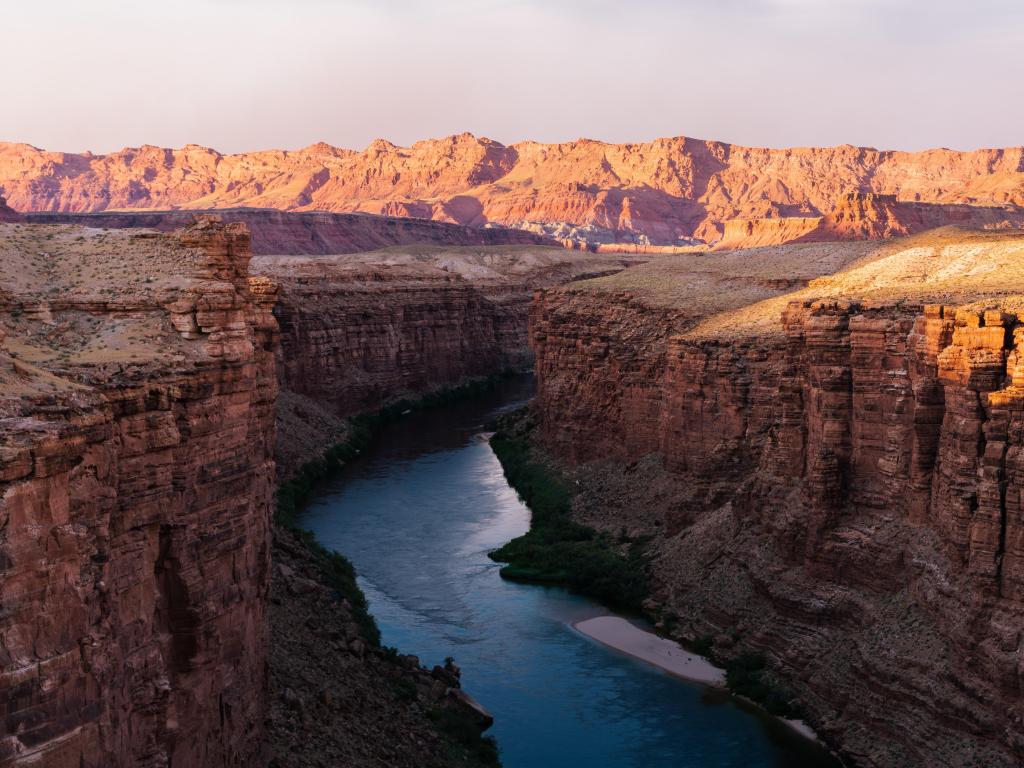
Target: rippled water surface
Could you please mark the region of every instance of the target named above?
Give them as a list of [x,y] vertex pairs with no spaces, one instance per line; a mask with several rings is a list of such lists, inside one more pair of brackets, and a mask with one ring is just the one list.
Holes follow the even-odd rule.
[[384,430],[366,456],[323,485],[316,499],[302,515],[301,525],[314,531],[321,542],[353,560],[386,644],[419,656],[429,666],[453,655],[463,671],[463,686],[496,716],[493,730],[506,768],[659,768],[792,767],[833,765],[821,752],[771,719],[737,707],[729,697],[677,679],[589,640],[572,629],[570,623],[607,612],[591,601],[558,589],[505,582],[485,553],[527,530],[530,514],[507,484],[483,434],[484,424],[500,412],[519,406],[532,394],[532,381],[524,376],[483,397],[404,418]]

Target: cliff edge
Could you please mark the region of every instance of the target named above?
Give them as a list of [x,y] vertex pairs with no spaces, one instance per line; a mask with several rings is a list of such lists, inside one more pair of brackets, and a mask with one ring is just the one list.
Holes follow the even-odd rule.
[[0,468],[0,724],[0,763],[50,766],[241,765],[258,760],[266,697],[267,615],[273,468],[276,323],[271,315],[272,285],[248,279],[249,243],[245,229],[204,219],[177,235],[0,224]]

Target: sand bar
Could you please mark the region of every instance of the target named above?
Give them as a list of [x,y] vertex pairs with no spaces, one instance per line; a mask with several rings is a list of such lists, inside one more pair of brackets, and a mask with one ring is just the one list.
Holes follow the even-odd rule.
[[[725,686],[725,671],[713,665],[701,656],[682,648],[679,644],[638,627],[622,617],[607,615],[581,621],[571,625],[579,632],[605,645],[656,666],[680,678],[714,686]],[[801,735],[811,740],[820,741],[813,729],[803,721],[779,718],[782,722]]]
[[641,629],[622,617],[614,616],[601,616],[574,623],[573,627],[583,634],[603,644],[647,662],[679,677],[709,685],[723,686],[726,673],[695,653],[686,650],[675,642]]

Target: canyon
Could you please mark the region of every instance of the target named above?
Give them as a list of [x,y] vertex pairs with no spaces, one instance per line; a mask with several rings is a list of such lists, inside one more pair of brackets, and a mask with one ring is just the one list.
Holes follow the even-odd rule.
[[[268,208],[292,211],[358,212],[434,220],[478,228],[496,225],[530,230],[574,246],[590,248],[608,244],[680,246],[719,242],[724,237],[736,247],[764,244],[764,232],[746,239],[739,237],[750,220],[765,220],[770,230],[813,229],[851,194],[894,196],[897,202],[940,206],[927,214],[912,207],[903,213],[912,220],[925,216],[932,226],[978,220],[978,226],[1018,220],[1024,201],[1024,149],[1017,147],[962,152],[945,149],[903,152],[854,147],[764,149],[685,137],[664,138],[644,143],[612,144],[586,139],[556,144],[526,141],[508,145],[467,133],[401,147],[379,139],[360,152],[319,143],[296,151],[270,150],[231,155],[193,144],[174,150],[145,145],[104,155],[47,151],[25,144],[0,143],[0,191],[21,212],[90,212],[142,209]],[[918,230],[882,225],[878,233],[905,234]]]
[[[1024,526],[1022,511],[1024,236],[995,216],[988,231],[947,227],[901,236],[974,206],[918,203],[857,193],[841,197],[835,207],[873,225],[867,232],[842,213],[826,215],[787,244],[725,251],[597,253],[562,248],[528,234],[425,221],[269,211],[60,214],[61,220],[9,213],[0,225],[0,427],[4,432],[0,469],[0,764],[57,766],[302,764],[317,760],[372,760],[384,753],[394,765],[442,764],[451,746],[422,715],[433,706],[461,706],[457,675],[374,649],[354,605],[321,580],[330,563],[299,536],[272,524],[274,487],[350,435],[348,417],[535,360],[539,392],[531,409],[540,447],[576,482],[575,517],[601,530],[649,538],[650,608],[664,631],[684,640],[708,638],[722,659],[750,649],[768,653],[773,675],[796,692],[811,724],[854,766],[1018,765],[1024,754],[1021,639]],[[260,232],[262,254],[254,256],[249,226]],[[309,674],[330,648],[325,676]]]
[[1015,766],[1024,759],[1024,656],[1021,649],[1024,519],[1021,510],[1024,392],[1021,370],[1024,300],[1024,238],[1017,232],[975,232],[946,228],[887,242],[807,243],[649,261],[615,275],[546,290],[530,309],[538,391],[532,411],[540,445],[578,488],[573,511],[579,521],[618,535],[650,537],[651,610],[664,631],[682,640],[707,642],[721,659],[756,650],[767,654],[775,681],[795,691],[810,723],[854,766]]
[[280,327],[278,423],[277,458],[279,478],[286,479],[345,435],[345,417],[373,411],[400,398],[412,399],[434,390],[513,369],[528,367],[532,362],[527,330],[528,310],[535,290],[579,278],[619,272],[635,259],[626,255],[590,255],[554,247],[515,245],[478,247],[423,244],[411,247],[398,245],[368,253],[315,257],[282,255],[254,257],[250,272],[272,282],[278,291],[275,312]]
[[[356,609],[325,580],[337,567],[296,535],[272,525],[275,486],[350,434],[347,416],[529,362],[525,316],[533,290],[577,277],[620,271],[630,257],[598,257],[547,245],[518,244],[446,246],[451,227],[424,224],[441,242],[342,256],[279,255],[253,258],[247,224],[188,214],[196,221],[178,231],[30,223],[18,215],[0,226],[0,381],[3,446],[0,480],[0,764],[70,766],[308,764],[308,760],[387,760],[396,765],[472,765],[423,713],[431,708],[465,708],[456,673],[422,669],[412,657],[388,656],[360,628]],[[328,646],[333,654],[324,674],[307,679]]]

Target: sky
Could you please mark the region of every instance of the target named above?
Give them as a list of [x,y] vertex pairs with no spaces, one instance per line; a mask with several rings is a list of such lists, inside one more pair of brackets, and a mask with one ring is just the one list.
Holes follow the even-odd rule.
[[1024,144],[1024,2],[1017,0],[393,0],[38,0],[5,3],[0,31],[3,92],[0,98],[0,141],[26,142],[50,150],[108,152],[125,146],[202,144],[226,152],[302,147],[319,141],[360,150],[378,136],[400,144],[467,131],[506,143],[527,140],[558,142],[585,137],[619,143],[682,135],[755,146],[857,145],[913,150],[939,146],[964,149]]

